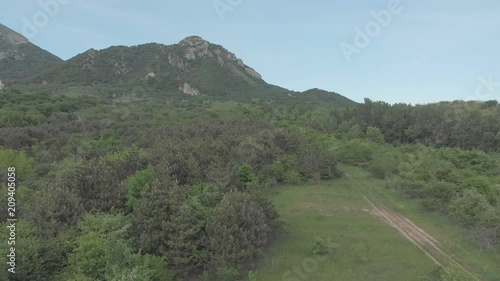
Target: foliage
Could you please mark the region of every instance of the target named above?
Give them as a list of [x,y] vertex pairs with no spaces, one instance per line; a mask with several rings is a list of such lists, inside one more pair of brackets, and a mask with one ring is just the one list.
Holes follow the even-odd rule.
[[154,170],[150,167],[146,169],[138,171],[132,176],[126,179],[124,183],[125,188],[127,191],[127,206],[132,209],[134,208],[137,203],[143,196],[145,191],[152,183],[153,178],[154,174]]
[[238,267],[247,262],[253,260],[266,244],[269,238],[270,227],[266,223],[266,217],[262,209],[259,205],[252,201],[250,195],[236,191],[231,191],[225,195],[221,202],[216,207],[211,217],[207,223],[207,234],[209,241],[209,249],[210,259],[214,268],[218,268],[226,266],[234,267]]
[[[425,209],[447,215],[471,230],[476,240],[489,248],[498,247],[500,218],[500,175],[498,154],[492,153],[499,144],[490,137],[497,134],[498,106],[492,103],[482,106],[458,103],[421,106],[393,105],[367,102],[359,108],[344,100],[344,108],[330,107],[321,100],[341,100],[333,94],[315,90],[285,98],[279,95],[280,89],[266,88],[261,93],[245,92],[235,101],[228,102],[224,95],[190,97],[154,91],[158,85],[145,86],[142,98],[133,99],[121,89],[139,87],[131,80],[119,85],[64,87],[65,95],[33,93],[10,90],[0,92],[0,170],[13,165],[17,170],[19,210],[24,245],[20,250],[23,267],[18,276],[19,280],[169,280],[195,277],[205,273],[214,280],[239,280],[256,262],[260,254],[282,231],[279,215],[269,197],[277,184],[301,184],[335,179],[343,176],[337,162],[364,167],[379,179],[388,178],[391,187],[420,202]],[[319,254],[332,245],[318,239],[313,251]],[[96,84],[118,78],[110,74]],[[211,65],[200,62],[208,73]],[[209,83],[200,77],[190,77],[204,83]],[[246,88],[236,82],[235,90]],[[274,93],[264,99],[267,89]],[[84,96],[87,90],[97,97]],[[142,47],[153,50],[157,45]],[[2,184],[2,197],[7,194]]]
[[311,254],[316,255],[324,255],[331,254],[331,252],[336,246],[335,244],[331,242],[331,238],[322,236],[323,237],[317,237],[313,246],[311,250]]
[[450,205],[450,209],[460,222],[468,226],[475,226],[482,223],[482,216],[494,211],[493,207],[489,204],[485,196],[481,194],[475,189],[468,189],[463,192],[461,196],[457,197],[452,201]]

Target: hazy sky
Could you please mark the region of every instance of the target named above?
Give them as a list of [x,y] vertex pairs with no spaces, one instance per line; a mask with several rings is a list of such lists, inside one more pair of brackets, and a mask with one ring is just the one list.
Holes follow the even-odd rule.
[[[185,0],[179,1],[157,0],[44,0],[35,1],[0,0],[0,22],[25,35],[34,43],[64,59],[69,58],[90,48],[100,49],[115,45],[134,45],[150,42],[173,44],[190,35],[198,35],[211,42],[223,45],[261,73],[266,81],[293,90],[301,91],[311,88],[319,88],[337,92],[357,101],[362,101],[365,97],[389,102],[424,103],[442,100],[471,99],[500,99],[500,0],[425,0],[407,1],[385,0],[381,1],[365,0],[345,1],[325,0],[309,1],[277,0],[273,1],[255,0]],[[373,12],[379,15],[378,22]]]

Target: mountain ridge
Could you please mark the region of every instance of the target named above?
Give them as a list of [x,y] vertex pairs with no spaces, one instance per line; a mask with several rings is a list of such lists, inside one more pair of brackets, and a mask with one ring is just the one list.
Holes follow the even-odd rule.
[[[312,97],[311,103],[320,104],[319,95],[312,96],[307,90],[305,95],[266,82],[260,73],[224,47],[210,42],[197,35],[188,36],[175,44],[147,43],[131,46],[118,45],[98,50],[92,48],[65,61],[30,43],[25,37],[5,27],[4,38],[3,45],[14,46],[10,41],[23,45],[34,46],[32,57],[49,57],[53,59],[50,63],[42,63],[26,72],[26,66],[22,65],[15,69],[0,87],[21,87],[38,91],[50,91],[78,87],[105,89],[105,92],[113,92],[126,95],[138,87],[147,92],[209,97],[224,99],[253,101],[265,99],[281,100],[287,98],[306,96]],[[336,93],[324,91],[322,97],[330,102],[338,100],[343,104],[356,104],[355,102]],[[6,75],[0,75],[1,80]],[[95,90],[96,93],[104,90]]]
[[238,89],[248,91],[267,85],[260,74],[241,60],[233,53],[219,45],[213,44],[197,36],[191,36],[181,40],[178,44],[168,45],[156,43],[149,43],[132,46],[113,46],[100,50],[90,49],[68,60],[51,70],[30,81],[36,84],[44,84],[51,83],[88,85],[123,83],[132,81],[144,87],[168,90],[177,90],[189,95],[209,94],[222,90],[210,84],[221,84],[225,89],[222,94],[226,94],[230,91]]
[[50,68],[62,62],[63,60],[51,53],[33,44],[25,37],[4,25],[0,24],[0,88],[18,84],[21,81],[25,81],[27,77],[30,77],[42,72],[46,69]]

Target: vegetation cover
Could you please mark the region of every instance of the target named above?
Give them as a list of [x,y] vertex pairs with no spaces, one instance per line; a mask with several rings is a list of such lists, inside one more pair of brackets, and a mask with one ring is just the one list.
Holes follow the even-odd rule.
[[[480,272],[465,255],[451,257],[449,261],[466,260],[465,264],[433,263],[418,256],[420,243],[388,251],[385,246],[405,242],[405,237],[382,223],[406,220],[390,209],[377,206],[375,198],[392,201],[398,193],[398,200],[414,206],[410,215],[423,214],[458,230],[448,230],[448,236],[467,237],[465,244],[480,250],[480,260],[497,260],[500,247],[500,108],[497,102],[446,102],[424,105],[390,104],[368,100],[361,105],[338,94],[315,89],[299,93],[268,84],[256,72],[224,48],[192,36],[174,45],[148,44],[131,47],[118,46],[98,51],[92,49],[63,63],[0,25],[0,51],[17,52],[43,60],[23,60],[28,66],[19,64],[15,58],[0,65],[0,76],[7,89],[0,89],[0,172],[0,196],[8,201],[7,173],[9,166],[16,169],[16,210],[17,216],[16,275],[9,275],[6,262],[1,265],[0,280],[223,280],[265,280],[269,278],[298,279],[286,270],[277,274],[275,268],[281,268],[268,254],[291,244],[298,247],[282,252],[293,256],[285,262],[302,263],[302,255],[332,264],[339,276],[351,280],[366,280],[368,274],[385,281],[400,273],[387,265],[406,255],[424,270],[406,270],[402,275],[425,280],[467,280],[478,274],[485,280],[498,280],[497,271],[485,267]],[[364,225],[345,226],[349,216],[332,219],[330,209],[365,213],[353,217]],[[387,238],[375,246],[356,236],[355,231],[371,231]],[[0,236],[9,237],[7,212],[0,212]],[[378,251],[394,256],[374,265]],[[318,262],[318,280],[330,278],[332,273],[322,271]],[[6,243],[1,243],[0,252],[5,257],[11,252]],[[350,245],[346,260],[335,259],[346,254],[345,242]],[[339,237],[332,241],[322,227]],[[352,273],[353,267],[367,270]]]

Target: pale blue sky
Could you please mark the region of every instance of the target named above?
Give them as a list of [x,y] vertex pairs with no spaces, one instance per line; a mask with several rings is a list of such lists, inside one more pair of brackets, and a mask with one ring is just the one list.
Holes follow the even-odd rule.
[[[375,20],[372,11],[387,10],[390,0],[377,1],[369,0],[340,1],[330,0],[307,1],[279,0],[272,1],[256,0],[184,0],[180,1],[150,0],[44,0],[36,1],[0,0],[0,22],[28,36],[32,42],[65,59],[92,48],[100,49],[115,45],[133,45],[150,42],[173,44],[190,35],[199,35],[211,42],[223,45],[261,73],[267,82],[298,91],[314,88],[335,91],[357,101],[362,101],[364,97],[391,102],[422,103],[461,99],[500,99],[500,0],[414,0],[401,0],[398,9],[402,12],[392,14],[391,19],[378,35],[373,35],[370,44],[351,56],[351,63],[347,61],[340,47],[341,42],[354,46],[355,28],[363,29]],[[43,9],[40,3],[59,2],[58,12],[47,16],[48,24],[35,24],[34,17],[43,23]],[[217,1],[221,5],[234,5],[221,18],[213,5]],[[493,80],[492,86],[477,89],[481,84],[479,77]],[[25,19],[34,24],[38,32],[26,28]]]

